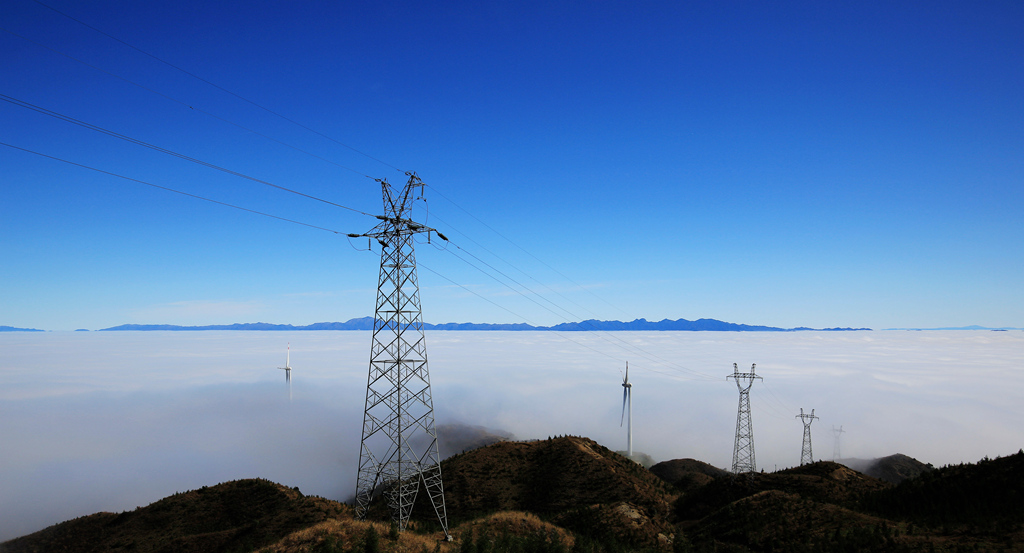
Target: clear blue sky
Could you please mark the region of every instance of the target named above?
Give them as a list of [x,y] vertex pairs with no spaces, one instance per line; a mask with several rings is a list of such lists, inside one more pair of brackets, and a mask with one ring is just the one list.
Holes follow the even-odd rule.
[[[1024,326],[1024,4],[1017,2],[781,2],[518,2],[426,4],[365,2],[155,2],[46,0],[54,8],[394,167],[416,171],[428,185],[429,216],[419,203],[415,215],[545,298],[530,302],[442,250],[419,249],[420,270],[425,321],[552,323],[575,319],[706,318],[778,326]],[[376,254],[355,251],[344,237],[195,200],[0,146],[0,325],[60,330],[132,323],[211,324],[260,321],[299,324],[372,315],[378,265]],[[210,86],[30,0],[9,0],[1,7],[0,93],[226,168],[368,212],[381,212],[380,187],[365,175],[402,182],[402,173]],[[0,142],[341,232],[365,232],[374,219],[287,194],[134,145],[0,101]],[[246,127],[332,162],[299,152],[241,128]],[[140,88],[65,55],[146,87]]]

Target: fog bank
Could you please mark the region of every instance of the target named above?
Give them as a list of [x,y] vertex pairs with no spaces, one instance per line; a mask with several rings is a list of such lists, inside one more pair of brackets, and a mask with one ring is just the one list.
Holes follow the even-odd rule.
[[[1024,415],[1024,332],[932,331],[749,333],[713,332],[638,332],[596,333],[431,331],[427,337],[437,424],[477,424],[528,439],[564,434],[586,435],[617,451],[625,448],[625,429],[621,427],[621,366],[629,359],[633,396],[634,448],[651,454],[655,461],[691,457],[725,468],[730,464],[738,395],[735,384],[725,379],[735,361],[745,370],[754,362],[763,378],[751,390],[757,464],[769,471],[798,463],[803,426],[794,417],[802,406],[822,417],[812,425],[815,458],[832,458],[832,426],[844,425],[842,456],[870,458],[901,452],[937,466],[1016,452],[1024,443],[1024,431],[1016,424]],[[175,492],[240,478],[262,477],[318,495],[342,500],[353,495],[370,341],[369,331],[215,332],[1,333],[0,347],[0,541],[94,512],[131,510]],[[293,382],[291,402],[281,366],[290,341]]]

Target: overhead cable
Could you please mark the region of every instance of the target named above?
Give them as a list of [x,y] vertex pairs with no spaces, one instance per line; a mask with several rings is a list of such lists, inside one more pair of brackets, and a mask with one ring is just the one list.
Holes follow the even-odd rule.
[[482,225],[493,232],[506,241],[531,257],[538,262],[579,288],[588,292],[593,296],[607,305],[620,312],[625,314],[625,311],[604,299],[578,283],[539,258],[535,255],[483,221],[471,212],[462,207],[453,200],[445,195],[433,185],[427,185],[438,194],[457,208],[465,213]]
[[46,115],[116,138],[163,153],[232,175],[327,204],[371,217],[375,217],[375,215],[285,187],[204,161],[137,139],[116,132],[99,126],[88,123],[0,93],[0,100]]
[[[333,142],[365,157],[378,162],[399,172],[406,172],[393,165],[298,122],[241,95],[225,88],[97,28],[87,23],[40,1],[34,0],[39,4],[106,37],[143,54],[161,63],[301,128]],[[105,129],[1,94],[0,99],[112,136],[173,156],[250,180],[368,216],[372,214],[345,206],[293,190],[206,162]],[[218,116],[177,99],[129,80],[12,32],[6,31],[14,35],[131,84],[170,100],[267,139],[366,177],[373,178],[368,175],[266,135]],[[433,187],[438,194],[481,224],[505,240],[577,287],[586,291],[599,300],[621,312],[625,312],[592,291],[576,282],[486,223]],[[537,296],[557,309],[573,315],[571,311],[542,296],[463,248],[458,248],[532,294]],[[467,238],[489,253],[555,294],[582,309],[589,310],[547,286],[512,264],[503,259],[467,236]],[[549,311],[554,312],[534,300],[520,291],[497,279],[501,283]],[[643,350],[618,338],[613,337],[628,347],[642,351]],[[687,372],[706,378],[713,377],[685,368]],[[580,317],[576,316],[584,326],[589,324]],[[593,327],[593,331],[604,332],[599,329]],[[232,207],[237,207],[230,204],[223,204]],[[556,314],[561,318],[566,317]]]
[[[40,1],[34,0],[39,4],[65,17],[189,76],[220,90],[304,129],[327,139],[368,158],[383,164],[400,172],[405,172],[393,165],[350,146],[238,94],[193,73],[97,28],[85,22]],[[364,176],[369,176],[278,140],[205,111],[199,110],[186,103],[133,82],[50,48],[46,47],[60,54],[90,66],[171,100],[253,133]],[[436,191],[444,198],[514,246],[526,253],[579,288],[586,290],[594,297],[619,311],[625,312],[571,279],[463,208],[439,191]],[[542,284],[554,293],[585,310],[585,308]],[[539,283],[536,279],[520,270],[523,274]]]
[[193,111],[199,112],[233,126],[279,144],[321,160],[364,177],[372,179],[375,178],[355,169],[338,163],[293,145],[224,118],[183,101],[99,67],[46,45],[4,28],[0,27],[1,30],[72,60],[154,94],[183,106]]
[[93,167],[17,146],[0,141],[1,145],[43,157],[100,173],[174,193],[193,198],[247,212],[287,222],[337,234],[343,234],[342,232],[286,218],[251,209],[167,187]]
[[53,11],[92,30],[143,54],[170,67],[202,82],[252,105],[262,110],[301,128],[320,136],[352,151],[402,173],[406,172],[397,167],[331,137],[321,132],[300,123],[258,103],[195,74],[131,44],[105,32],[38,0],[34,0],[36,3]]
[[[714,377],[673,363],[658,357],[637,346],[624,341],[617,337],[613,337],[619,344],[613,343],[603,330],[593,329],[599,337],[609,343],[624,350],[631,349],[632,353],[641,355],[649,361],[664,364],[667,368],[682,373],[688,373],[699,377],[705,380],[719,380]],[[558,317],[567,320],[564,316],[558,313],[517,289],[457,254],[451,250],[446,250],[458,259],[528,300]],[[501,275],[534,294],[540,296],[517,281],[483,261],[457,244],[452,243],[457,249],[466,253]],[[572,313],[560,307],[556,306],[571,315]],[[646,370],[653,369],[637,365]],[[555,304],[542,297],[547,302]]]
[[[338,144],[352,151],[402,173],[407,172],[392,164],[355,148],[321,132],[300,123],[254,101],[159,57],[124,40],[114,36],[39,0],[33,0],[38,4],[117,42],[180,72],[241,100],[299,127]],[[441,192],[436,191],[444,198],[461,210],[465,212],[487,228],[579,288],[585,290],[594,297],[624,314],[624,311],[568,277],[463,208]],[[207,114],[254,133],[251,129],[247,129],[204,111]],[[260,133],[255,133],[290,147],[296,148]],[[369,176],[344,166],[340,166],[364,176]],[[302,150],[298,150],[323,160],[323,158]],[[184,103],[177,100],[167,97],[177,102]],[[187,107],[195,109],[192,105]]]
[[[417,266],[425,269],[430,272],[447,281],[513,315],[531,324],[535,324],[529,320],[502,306],[471,289],[432,269],[417,261]],[[591,351],[619,362],[625,361],[604,351],[595,348],[582,342],[569,337],[569,332],[555,332],[558,336]],[[643,367],[645,370],[673,378],[680,379],[677,375],[654,369]]]

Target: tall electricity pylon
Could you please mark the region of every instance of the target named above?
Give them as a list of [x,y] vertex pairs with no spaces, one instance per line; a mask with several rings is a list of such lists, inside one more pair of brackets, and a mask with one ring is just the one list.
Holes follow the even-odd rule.
[[755,374],[756,364],[752,364],[750,373],[740,373],[737,364],[734,362],[734,373],[726,377],[735,379],[739,392],[739,401],[732,469],[733,474],[752,473],[756,471],[749,391],[755,379],[763,379]]
[[811,433],[810,428],[814,419],[819,419],[814,414],[814,408],[810,414],[805,414],[801,407],[801,413],[795,417],[800,419],[804,426],[803,439],[801,454],[800,466],[807,464],[814,463],[811,444]]
[[409,218],[413,201],[413,188],[425,186],[414,173],[407,173],[409,180],[401,191],[396,190],[385,180],[378,179],[382,187],[386,215],[377,217],[381,222],[367,233],[347,236],[376,238],[382,248],[356,490],[356,514],[361,519],[365,517],[371,500],[377,493],[383,493],[391,510],[393,519],[400,531],[406,528],[421,482],[427,494],[445,534],[449,537],[433,410],[414,251],[414,236],[434,232],[441,238],[447,240],[440,232],[415,222]]
[[840,447],[841,434],[845,432],[841,426],[837,429],[833,424],[833,431],[835,438],[833,457],[833,461],[836,461],[842,458],[841,456]]

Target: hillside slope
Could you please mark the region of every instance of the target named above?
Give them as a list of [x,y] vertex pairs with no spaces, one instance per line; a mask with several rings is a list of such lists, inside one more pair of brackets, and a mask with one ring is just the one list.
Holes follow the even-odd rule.
[[[653,547],[673,533],[670,521],[670,506],[674,497],[665,483],[639,465],[587,438],[568,436],[532,442],[500,442],[452,457],[442,462],[446,504],[450,519],[455,523],[504,511],[525,511],[534,513],[574,532],[637,546]],[[421,492],[414,511],[415,516],[429,526],[434,514]]]
[[669,512],[670,493],[663,482],[638,465],[587,438],[561,437],[533,442],[501,442],[451,457],[442,463],[447,509],[461,518],[473,517],[498,511],[521,510],[544,515],[558,513],[581,506],[627,502],[642,507],[652,515],[664,516]]
[[932,465],[921,462],[909,456],[897,453],[886,457],[871,459],[861,459],[853,458],[836,460],[840,463],[852,469],[894,484],[898,484],[904,480],[915,477],[934,469]]
[[500,442],[452,457],[442,463],[452,543],[443,541],[434,513],[420,493],[409,532],[392,532],[386,507],[379,501],[371,511],[370,521],[354,521],[352,508],[263,480],[242,480],[178,494],[127,513],[94,513],[0,545],[0,552],[165,552],[356,553],[484,552],[488,553],[581,552],[593,553],[726,551],[735,553],[781,551],[905,552],[914,551],[1024,551],[1024,451],[1009,457],[941,468],[893,485],[832,462],[820,462],[775,473],[734,476],[695,460],[677,460],[661,467],[669,477],[699,475],[711,480],[690,491],[680,492],[654,474],[587,438],[563,437],[534,442]]
[[731,474],[726,471],[698,460],[686,458],[688,459],[677,459],[658,463],[650,467],[650,472],[677,488],[680,492],[688,493],[719,478]]
[[103,512],[65,522],[26,536],[9,541],[2,545],[4,553],[42,553],[52,551],[128,551],[145,553],[249,550],[275,543],[289,534],[329,519],[351,516],[351,509],[343,504],[319,498],[303,496],[300,492],[262,479],[251,479],[230,482],[174,495],[135,510],[118,514]]
[[675,505],[676,516],[683,521],[701,519],[734,502],[770,490],[782,491],[812,501],[846,507],[850,506],[858,499],[868,494],[892,486],[886,483],[833,462],[820,462],[773,473],[759,473],[735,477],[731,475],[715,479],[706,485],[682,497]]
[[924,473],[916,478],[903,481],[898,486],[865,497],[862,502],[865,508],[887,516],[909,520],[931,525],[960,525],[978,528],[1024,529],[1024,449],[1016,454],[996,459],[984,459],[975,464],[952,465]]

